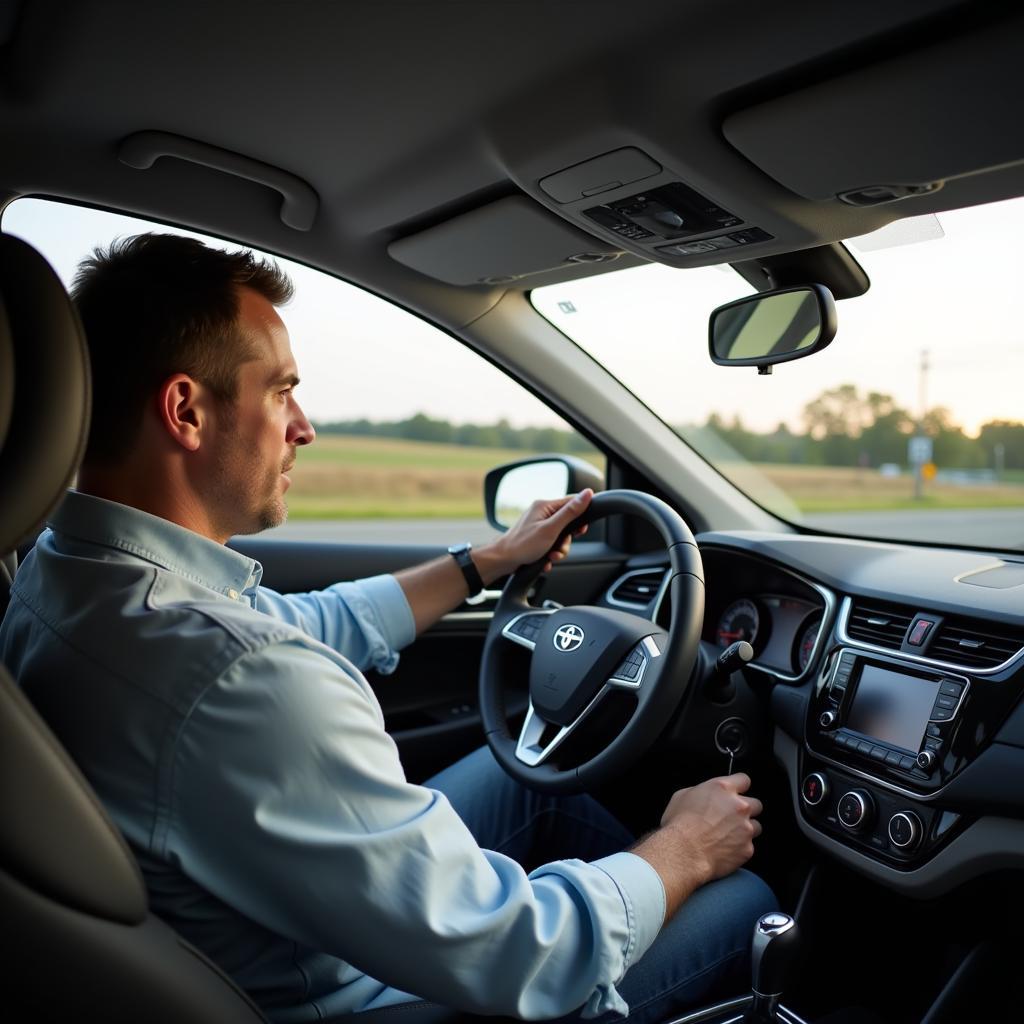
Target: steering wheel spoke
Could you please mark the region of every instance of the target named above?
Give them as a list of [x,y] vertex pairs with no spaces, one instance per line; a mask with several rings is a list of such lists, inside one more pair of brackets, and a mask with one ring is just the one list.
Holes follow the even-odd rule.
[[521,729],[515,752],[515,757],[530,768],[544,763],[583,722],[606,695],[611,686],[605,684],[575,719],[567,725],[559,727],[547,722],[536,712],[531,698],[529,702],[525,720]]

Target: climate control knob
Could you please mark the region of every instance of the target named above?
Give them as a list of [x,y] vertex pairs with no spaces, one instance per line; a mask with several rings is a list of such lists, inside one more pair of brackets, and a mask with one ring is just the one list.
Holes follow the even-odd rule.
[[921,820],[913,811],[902,811],[894,814],[890,819],[888,825],[888,835],[893,846],[908,852],[916,847],[921,839],[923,828]]
[[801,795],[805,804],[812,807],[820,805],[828,794],[829,786],[827,778],[822,773],[814,772],[804,778],[801,788]]
[[837,809],[838,817],[842,825],[851,831],[859,831],[870,826],[874,815],[874,805],[870,794],[862,790],[853,790],[847,792],[840,798]]

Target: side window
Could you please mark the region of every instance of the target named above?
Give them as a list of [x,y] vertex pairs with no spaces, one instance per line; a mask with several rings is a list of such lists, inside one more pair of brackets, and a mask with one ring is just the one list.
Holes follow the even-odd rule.
[[[456,535],[478,542],[493,534],[483,515],[483,477],[491,467],[538,452],[576,453],[604,471],[604,457],[531,393],[471,350],[427,322],[360,288],[285,259],[277,260],[295,282],[295,299],[280,311],[289,331],[301,379],[297,397],[317,429],[317,442],[300,451],[288,495],[289,519],[273,535],[324,540],[446,542]],[[2,230],[31,242],[49,261],[68,287],[79,261],[93,249],[120,237],[147,231],[164,231],[189,235],[223,248],[234,246],[209,237],[103,211],[40,199],[19,199],[6,208]]]

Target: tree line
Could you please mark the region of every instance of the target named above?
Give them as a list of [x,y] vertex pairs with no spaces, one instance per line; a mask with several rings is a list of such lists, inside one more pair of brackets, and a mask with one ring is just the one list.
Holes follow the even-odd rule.
[[[889,395],[877,392],[861,393],[854,385],[846,384],[824,392],[805,406],[802,415],[803,431],[794,431],[782,422],[773,431],[757,432],[746,427],[738,415],[729,420],[713,413],[702,426],[676,427],[679,433],[700,445],[700,433],[709,431],[751,462],[874,467],[887,463],[907,465],[909,438],[920,432],[916,419]],[[421,413],[396,421],[353,420],[317,423],[316,430],[325,434],[381,437],[440,443],[545,452],[593,453],[593,445],[575,431],[550,427],[514,427],[504,418],[493,424],[458,424]],[[919,428],[933,440],[933,460],[940,468],[1024,470],[1024,421],[991,420],[983,425],[977,438],[966,436],[947,408],[935,407],[926,414]]]
[[513,427],[505,418],[488,425],[467,423],[460,425],[418,413],[405,419],[386,422],[372,421],[366,418],[313,424],[319,433],[358,436],[370,436],[470,446],[548,452],[585,453],[594,451],[593,445],[575,431],[550,427]]

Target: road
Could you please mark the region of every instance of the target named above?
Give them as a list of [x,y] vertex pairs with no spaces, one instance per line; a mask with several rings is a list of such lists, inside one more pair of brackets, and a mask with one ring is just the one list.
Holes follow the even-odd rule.
[[[816,514],[805,517],[809,526],[836,533],[891,539],[905,539],[1007,549],[1024,547],[1024,508],[933,510],[923,512],[908,510],[876,512]],[[484,520],[446,519],[414,520],[381,519],[377,520],[340,520],[332,521],[298,520],[268,532],[263,536],[290,539],[309,539],[356,543],[418,543],[444,545],[464,540],[479,544],[497,535]]]

